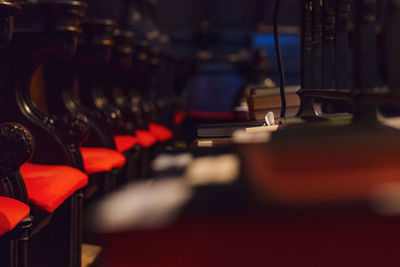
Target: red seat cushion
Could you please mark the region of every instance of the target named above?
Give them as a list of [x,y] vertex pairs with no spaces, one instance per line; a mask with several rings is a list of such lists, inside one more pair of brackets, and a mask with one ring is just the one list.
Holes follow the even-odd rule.
[[123,152],[130,149],[135,145],[138,143],[138,138],[133,136],[127,135],[115,135],[114,138],[116,145],[117,151],[122,152]]
[[174,116],[174,124],[176,125],[180,125],[184,121],[186,117],[186,113],[183,111],[176,111],[175,115]]
[[142,130],[136,130],[136,136],[141,147],[149,147],[157,143],[157,137],[152,133],[148,131]]
[[169,140],[173,138],[173,133],[167,128],[161,125],[154,123],[149,123],[149,128],[150,132],[156,136],[159,141],[164,142]]
[[38,208],[48,212],[52,212],[64,202],[69,197],[75,192],[88,184],[88,176],[83,172],[75,168],[67,166],[47,165],[43,165],[27,163],[21,167],[21,173],[24,179],[30,201],[34,205]]
[[88,175],[103,172],[108,172],[114,168],[118,168],[124,166],[126,159],[122,153],[115,150],[104,148],[81,147],[81,153],[83,158],[85,171]]
[[0,236],[7,232],[12,230],[15,226],[28,216],[30,212],[30,208],[25,204],[21,202],[14,199],[9,198],[0,196]]

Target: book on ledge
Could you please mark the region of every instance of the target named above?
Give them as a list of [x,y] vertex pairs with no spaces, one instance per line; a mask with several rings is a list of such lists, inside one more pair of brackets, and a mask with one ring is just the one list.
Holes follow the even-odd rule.
[[204,124],[197,127],[197,133],[198,137],[231,137],[234,131],[241,129],[245,130],[247,128],[255,127],[259,127],[263,125],[264,123],[260,121],[252,121],[248,122],[226,123]]
[[[256,87],[252,88],[247,88],[247,100],[250,120],[262,120],[267,112],[269,111],[273,112],[276,118],[280,118],[281,107],[281,103],[280,88],[275,88]],[[286,113],[287,117],[292,117],[296,115],[299,109],[300,103],[300,97],[296,94],[300,87],[301,86],[287,86],[285,89],[287,107],[286,108]]]

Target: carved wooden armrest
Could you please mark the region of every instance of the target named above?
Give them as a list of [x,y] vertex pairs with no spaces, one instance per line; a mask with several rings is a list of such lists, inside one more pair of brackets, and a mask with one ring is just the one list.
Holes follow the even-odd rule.
[[28,204],[28,198],[24,182],[20,174],[19,169],[23,164],[31,159],[34,149],[34,139],[31,133],[23,125],[16,123],[4,123],[0,125],[0,192],[5,195],[19,200]]
[[72,143],[77,144],[81,144],[86,141],[89,134],[90,127],[88,122],[88,118],[82,114],[69,114],[60,116],[56,115],[52,115],[46,116],[44,122],[48,128],[54,130],[57,134],[67,145]]

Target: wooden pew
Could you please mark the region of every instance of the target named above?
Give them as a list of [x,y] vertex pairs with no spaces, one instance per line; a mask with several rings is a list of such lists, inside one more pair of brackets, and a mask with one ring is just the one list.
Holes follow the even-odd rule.
[[[113,44],[113,33],[116,25],[111,21],[99,21],[98,25],[87,22],[84,27],[84,34],[81,38],[79,49],[76,54],[68,60],[61,62],[54,62],[44,67],[43,72],[44,86],[49,89],[45,91],[49,112],[62,116],[80,116],[85,117],[90,129],[89,137],[79,144],[84,146],[79,150],[83,155],[83,160],[85,164],[85,169],[91,176],[91,191],[98,189],[98,193],[108,191],[116,186],[118,174],[125,177],[126,173],[120,171],[124,168],[126,160],[122,153],[117,150],[113,134],[113,130],[124,125],[120,117],[120,111],[111,106],[106,104],[106,110],[99,110],[96,106],[88,104],[91,94],[92,85],[97,88],[103,86],[99,80],[96,87],[92,80],[101,77],[105,77],[103,70],[108,62]],[[134,143],[128,144],[131,148]]]
[[[110,75],[105,92],[107,99],[120,110],[125,120],[126,126],[124,130],[118,133],[114,132],[117,146],[125,139],[132,138],[133,133],[135,135],[134,139],[137,145],[130,150],[126,150],[125,153],[131,153],[131,166],[135,166],[134,174],[130,170],[130,178],[142,176],[145,177],[149,175],[150,160],[154,151],[153,136],[149,135],[146,130],[148,130],[147,124],[144,119],[142,106],[136,101],[132,102],[128,95],[130,85],[134,79],[134,57],[141,52],[134,47],[135,41],[135,33],[131,31],[116,30],[114,33],[115,45],[112,55],[110,70]],[[145,138],[148,134],[150,138]]]
[[[122,154],[111,148],[115,148],[114,140],[103,132],[108,130],[106,120],[101,120],[101,114],[89,110],[76,101],[74,84],[76,77],[74,62],[78,39],[77,36],[82,30],[78,22],[75,27],[75,37],[73,46],[70,50],[70,56],[57,60],[49,61],[42,65],[40,69],[35,73],[36,83],[32,83],[37,86],[33,88],[33,95],[36,102],[42,103],[44,107],[43,112],[61,120],[67,121],[64,130],[60,130],[73,145],[70,150],[79,157],[80,168],[90,175],[90,187],[85,191],[88,198],[96,192],[100,194],[115,187],[116,178],[121,168],[125,165],[126,159]],[[89,142],[99,142],[98,148],[89,149],[80,147],[87,140],[90,131]],[[66,40],[60,40],[60,42],[66,42]]]
[[[21,10],[15,18],[15,34],[9,46],[1,52],[0,67],[2,71],[1,80],[3,85],[1,99],[3,104],[2,121],[14,120],[27,125],[37,137],[36,142],[37,149],[34,154],[32,161],[39,164],[24,164],[21,170],[27,188],[32,213],[36,219],[31,234],[30,249],[34,250],[30,255],[30,264],[38,266],[54,266],[55,262],[59,261],[68,266],[78,266],[80,262],[80,256],[82,217],[82,195],[79,190],[87,184],[87,175],[78,169],[83,169],[83,164],[79,149],[79,139],[86,134],[84,124],[80,119],[68,118],[58,118],[45,112],[38,107],[31,96],[31,81],[33,73],[42,65],[54,60],[61,60],[74,52],[79,21],[82,19],[87,6],[80,2],[62,1],[57,2],[41,1],[40,3],[20,2]],[[56,242],[62,244],[57,249]]]

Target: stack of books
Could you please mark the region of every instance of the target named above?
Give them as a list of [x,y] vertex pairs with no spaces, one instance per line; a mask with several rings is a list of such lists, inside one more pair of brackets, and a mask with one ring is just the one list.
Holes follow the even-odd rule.
[[[260,87],[258,88],[252,88],[248,89],[247,94],[247,100],[249,111],[249,119],[253,121],[263,121],[266,115],[269,111],[273,112],[276,118],[280,118],[281,108],[281,103],[280,88],[270,88]],[[297,113],[299,109],[300,103],[300,98],[297,94],[297,92],[300,88],[300,86],[289,86],[285,88],[286,94],[286,117],[294,117]]]

